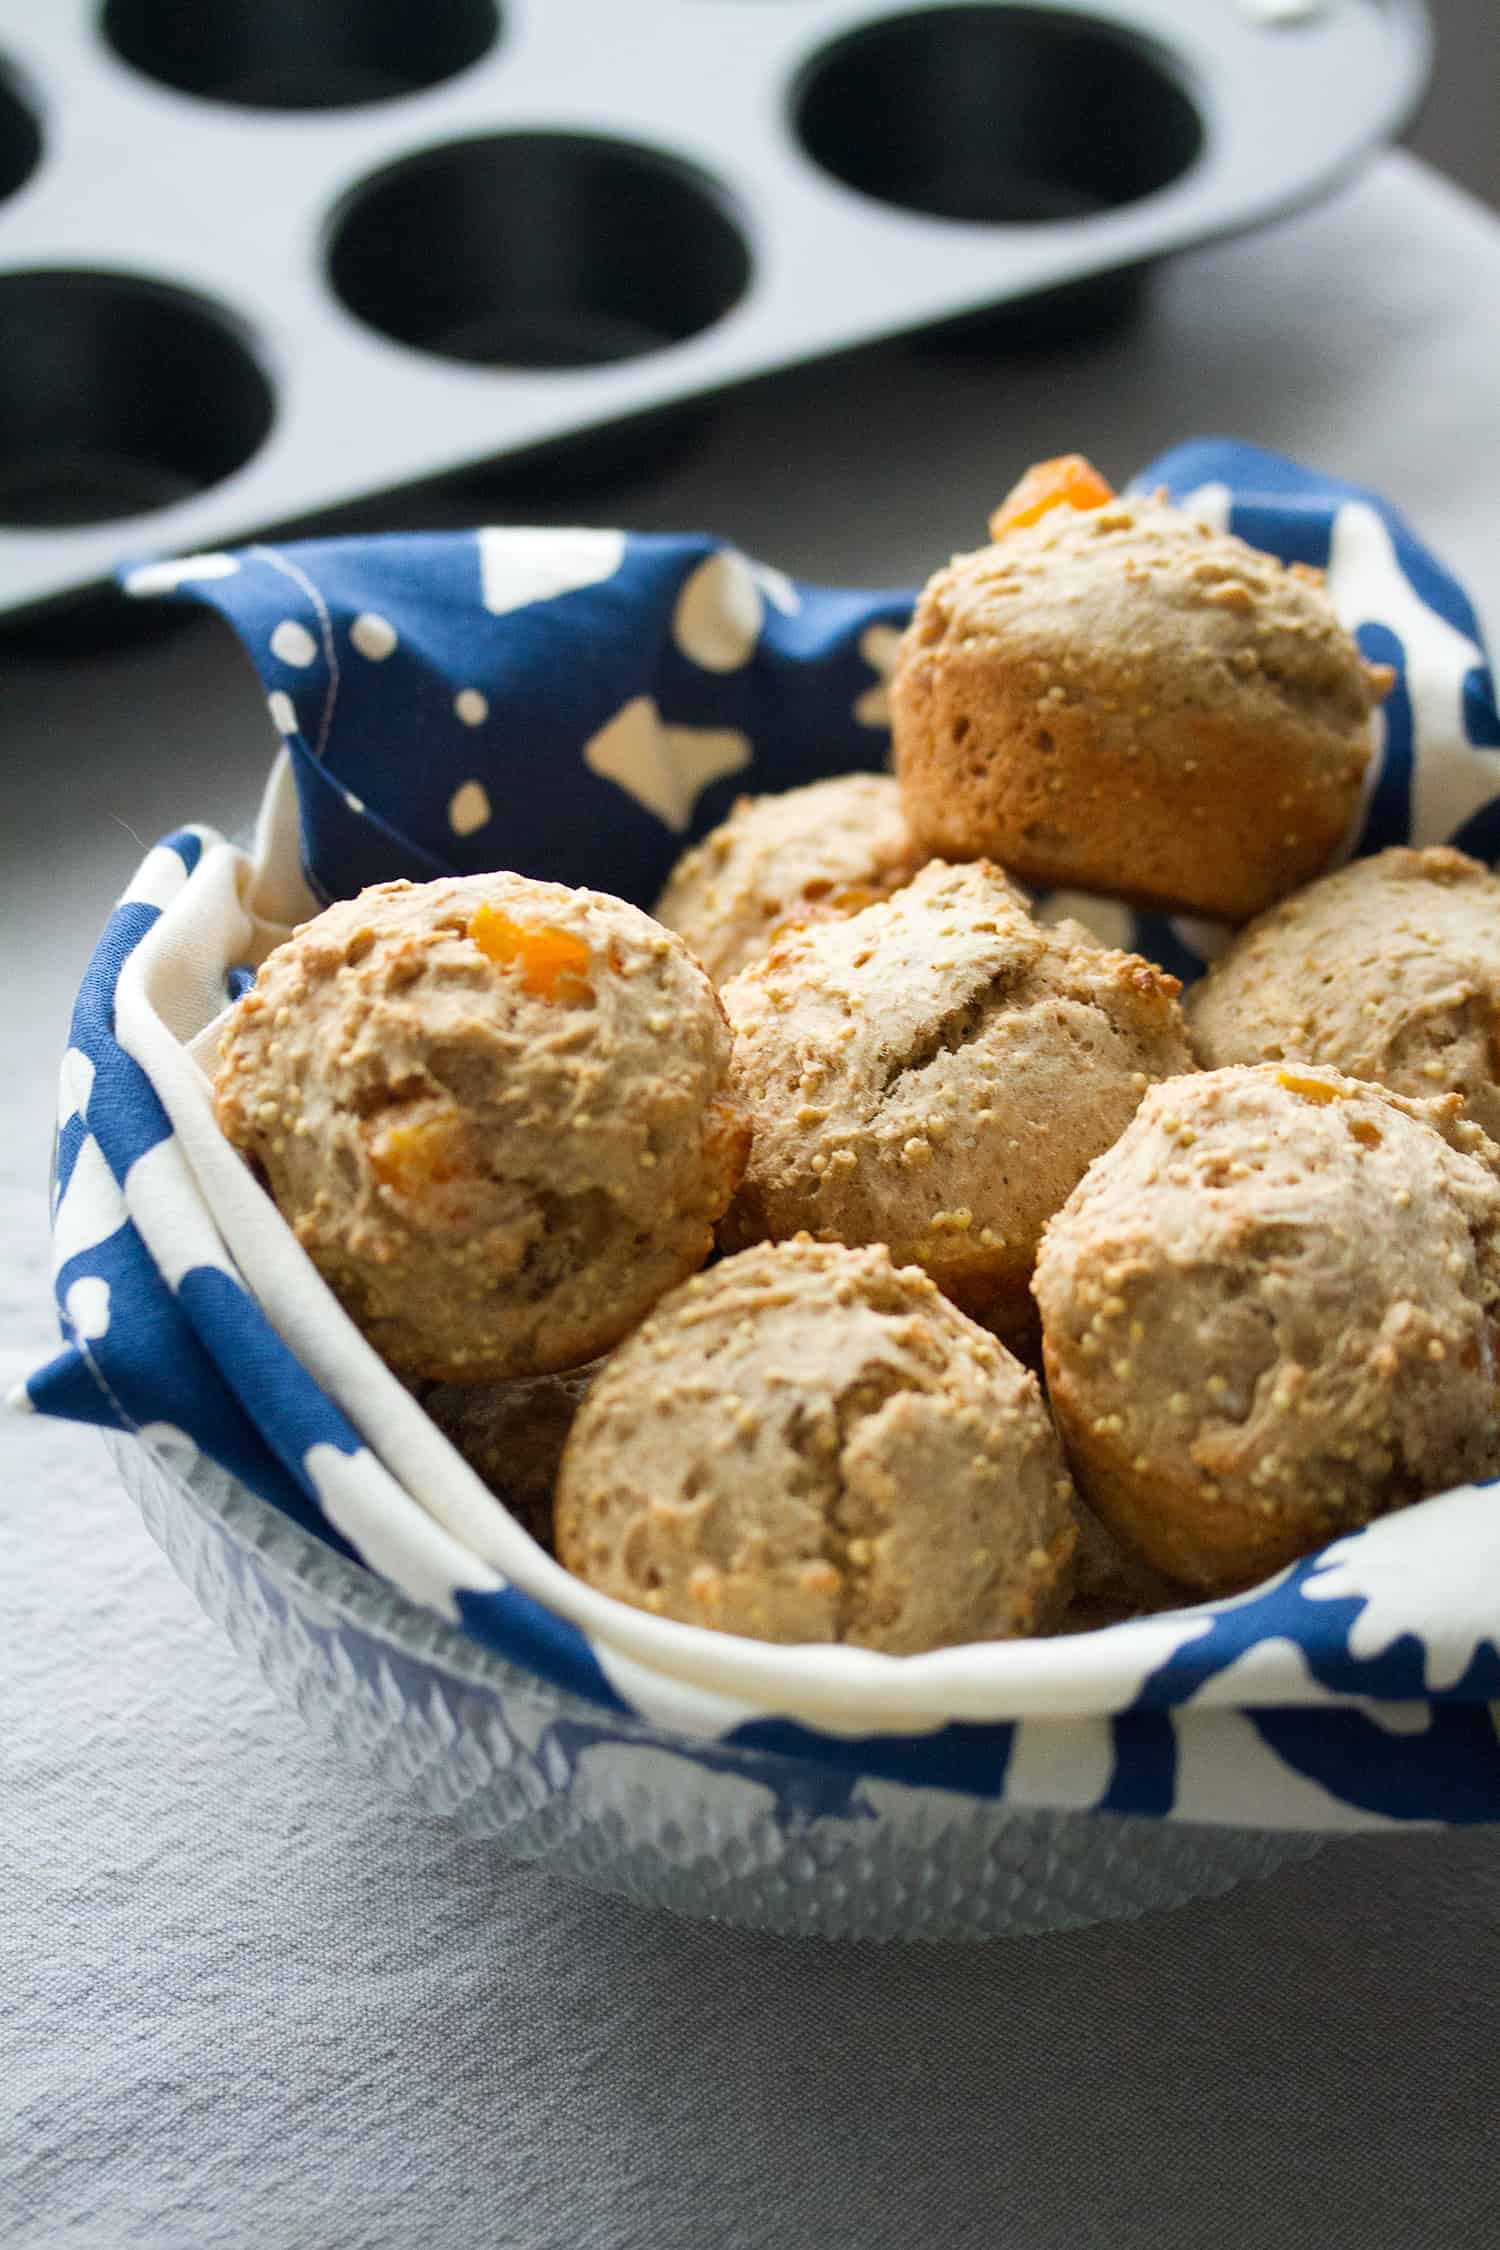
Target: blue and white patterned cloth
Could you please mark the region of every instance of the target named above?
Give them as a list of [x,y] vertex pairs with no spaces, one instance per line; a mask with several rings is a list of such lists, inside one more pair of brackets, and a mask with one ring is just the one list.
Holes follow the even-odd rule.
[[[62,1072],[54,1218],[55,1284],[66,1348],[24,1388],[23,1406],[134,1433],[174,1467],[208,1454],[280,1510],[517,1663],[574,1692],[712,1745],[719,1737],[795,1753],[839,1787],[866,1773],[1051,1805],[1316,1829],[1500,1818],[1500,1487],[1463,1488],[1347,1536],[1248,1595],[1071,1639],[980,1646],[897,1660],[849,1648],[786,1650],[661,1621],[584,1588],[531,1544],[354,1330],[215,1124],[204,1069],[216,1019],[293,920],[374,880],[510,867],[649,900],[683,843],[721,818],[739,789],[770,790],[885,760],[888,674],[911,596],[802,586],[711,538],[491,528],[473,534],[328,540],[143,566],[127,587],[206,601],[227,616],[255,660],[282,743],[250,853],[195,825],[152,850],[104,933],[78,998]],[[1174,450],[1141,477],[1282,557],[1327,567],[1332,595],[1369,655],[1397,666],[1356,849],[1449,839],[1490,862],[1500,855],[1500,724],[1477,622],[1462,591],[1380,499],[1240,445],[1203,441]],[[1189,976],[1215,941],[1207,926],[1103,911],[1106,930]]]

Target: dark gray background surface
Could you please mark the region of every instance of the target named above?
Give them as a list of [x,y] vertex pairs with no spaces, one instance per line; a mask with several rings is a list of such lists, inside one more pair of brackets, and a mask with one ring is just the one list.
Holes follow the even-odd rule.
[[1407,142],[1424,157],[1494,205],[1500,205],[1500,9],[1494,0],[1427,0],[1437,34],[1436,62],[1431,88]]
[[[0,1539],[0,2242],[16,2250],[694,2250],[990,2250],[1477,2250],[1494,2242],[1500,2185],[1494,2087],[1500,2040],[1500,1838],[1484,1833],[1362,1840],[1212,1905],[1077,1935],[970,1948],[835,1948],[676,1923],[543,1879],[416,1819],[312,1745],[206,1624],[151,1547],[89,1434],[34,1422],[7,1429]],[[791,570],[837,580],[906,583],[979,532],[987,506],[1026,459],[1081,444],[1118,476],[1191,430],[1230,429],[1383,486],[1465,574],[1493,630],[1499,623],[1500,225],[1402,156],[1316,214],[1175,268],[1142,328],[1059,361],[996,366],[897,352],[782,380],[722,411],[700,451],[657,481],[557,511],[648,526],[709,525]],[[43,1237],[45,1152],[67,1000],[111,897],[153,836],[183,817],[237,827],[250,812],[273,742],[248,666],[222,630],[203,622],[152,650],[62,663],[0,653],[8,805],[0,835],[7,1132],[0,1139],[0,1374],[51,1351]]]

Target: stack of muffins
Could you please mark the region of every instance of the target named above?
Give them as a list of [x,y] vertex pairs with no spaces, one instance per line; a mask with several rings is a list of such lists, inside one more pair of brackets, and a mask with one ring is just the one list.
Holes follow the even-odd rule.
[[[598,1589],[661,1616],[784,1643],[843,1641],[895,1654],[1097,1623],[1244,1586],[1371,1517],[1499,1468],[1500,882],[1453,850],[1393,850],[1325,874],[1358,826],[1376,708],[1392,676],[1365,662],[1320,582],[1156,499],[1120,499],[1076,456],[1032,470],[991,521],[992,543],[934,575],[919,600],[892,680],[894,775],[853,774],[741,804],[673,873],[654,911],[509,873],[374,888],[317,916],[267,959],[222,1037],[217,1113],[354,1321],[531,1533]],[[1183,1007],[1175,978],[1027,894],[1034,886],[1244,925]]]

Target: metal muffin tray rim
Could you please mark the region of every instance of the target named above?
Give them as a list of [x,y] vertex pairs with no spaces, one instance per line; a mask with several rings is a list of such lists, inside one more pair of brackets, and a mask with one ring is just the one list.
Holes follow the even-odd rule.
[[[174,292],[206,339],[193,397],[238,420],[184,460],[168,459],[160,503],[47,522],[20,505],[0,533],[0,609],[34,609],[106,577],[122,555],[209,546],[675,406],[792,365],[1127,268],[1273,217],[1330,187],[1403,118],[1424,83],[1431,37],[1422,0],[1308,0],[1305,21],[1270,23],[1246,0],[1087,0],[1087,6],[850,0],[657,0],[620,12],[603,0],[510,0],[489,51],[444,82],[380,102],[308,112],[241,108],[155,83],[93,36],[86,0],[35,12],[0,6],[0,64],[22,103],[40,112],[40,159],[0,207],[0,520],[45,367],[95,356],[114,411],[144,415],[148,429],[121,431],[123,449],[158,442],[140,365],[109,363],[123,345],[111,298],[79,328],[80,277],[117,277],[145,300]],[[1050,52],[1104,84],[1112,55],[1131,55],[1197,118],[1202,143],[1184,155],[1181,123],[1163,127],[1170,178],[1083,216],[1001,222],[906,206],[838,174],[810,150],[809,89],[843,71],[842,100],[878,102],[953,39],[958,17],[965,41],[1013,42],[1043,109],[1067,89],[1046,79]],[[474,305],[479,349],[422,334],[422,296],[464,286],[477,257],[466,208],[515,233],[504,255],[525,259],[528,195],[538,231],[571,212],[600,232],[593,272],[567,279],[619,292],[621,271],[644,304],[641,344],[594,364],[483,364],[484,280]],[[671,289],[631,249],[654,226],[678,268]],[[360,213],[393,184],[408,195],[383,209],[358,258],[347,252]],[[859,58],[882,40],[890,51],[878,82]],[[383,240],[402,253],[381,271]]]

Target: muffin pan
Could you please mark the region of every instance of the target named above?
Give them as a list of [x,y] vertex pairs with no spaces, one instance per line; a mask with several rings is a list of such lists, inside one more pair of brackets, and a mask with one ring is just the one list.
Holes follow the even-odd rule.
[[1326,188],[1405,118],[1425,80],[1430,36],[1421,0],[1093,0],[1085,7],[786,0],[137,0],[0,0],[0,612],[33,612],[102,580],[122,554],[210,547],[466,468],[541,453],[797,362],[1021,301],[1045,304],[1207,238],[1269,218]]

